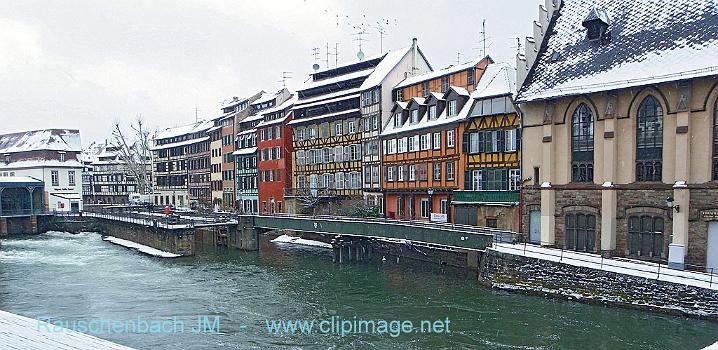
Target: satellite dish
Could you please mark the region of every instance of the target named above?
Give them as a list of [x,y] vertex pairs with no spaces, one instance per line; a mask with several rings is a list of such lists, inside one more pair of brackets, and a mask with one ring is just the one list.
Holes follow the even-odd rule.
[[314,63],[312,67],[315,71],[319,70],[320,67],[319,64],[315,63],[315,65]]
[[358,51],[360,52],[357,52],[357,57],[359,60],[363,60],[365,56],[365,55],[362,51]]

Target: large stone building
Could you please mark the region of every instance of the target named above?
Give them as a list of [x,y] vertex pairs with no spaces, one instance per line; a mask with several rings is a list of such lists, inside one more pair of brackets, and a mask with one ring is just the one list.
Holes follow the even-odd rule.
[[519,57],[518,64],[520,88],[517,99],[523,114],[523,177],[527,182],[522,191],[524,232],[538,232],[541,244],[610,255],[631,257],[659,262],[667,260],[671,268],[718,268],[718,171],[716,159],[718,152],[718,76],[718,8],[713,1],[682,0],[662,2],[647,0],[616,1],[548,0],[535,24],[534,37],[527,40],[526,57]]
[[0,177],[29,177],[42,181],[44,185],[43,193],[45,210],[60,211],[81,211],[83,207],[82,198],[82,174],[83,166],[79,159],[82,151],[79,130],[47,129],[0,135]]
[[[311,73],[311,79],[298,90],[298,99],[293,108],[293,120],[289,123],[294,131],[293,189],[288,195],[298,201],[295,211],[315,210],[319,207],[326,212],[349,212],[351,204],[366,203],[377,208],[382,208],[379,135],[382,127],[389,121],[393,104],[392,89],[399,82],[409,76],[428,72],[431,68],[414,39],[411,46]],[[319,206],[319,202],[328,204]]]

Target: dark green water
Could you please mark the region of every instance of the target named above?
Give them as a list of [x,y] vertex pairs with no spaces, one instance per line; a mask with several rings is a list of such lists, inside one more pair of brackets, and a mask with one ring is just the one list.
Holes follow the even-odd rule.
[[[105,242],[96,234],[50,233],[3,240],[0,249],[0,309],[31,317],[49,317],[67,322],[81,320],[152,320],[177,318],[186,322],[185,332],[155,333],[103,333],[96,336],[139,349],[265,349],[279,348],[336,349],[458,349],[465,348],[498,349],[698,349],[718,340],[718,323],[513,294],[482,288],[471,277],[440,269],[409,264],[341,265],[332,263],[330,252],[322,249],[279,246],[265,242],[260,253],[231,251],[202,253],[192,258],[164,259],[148,257]],[[348,320],[359,319],[411,320],[417,324],[422,320],[450,319],[449,334],[403,334],[399,336],[365,334],[342,336],[334,334],[284,335],[269,334],[264,320],[279,319],[326,319],[332,316]],[[200,315],[220,316],[220,328],[218,333],[191,333],[189,329]]]

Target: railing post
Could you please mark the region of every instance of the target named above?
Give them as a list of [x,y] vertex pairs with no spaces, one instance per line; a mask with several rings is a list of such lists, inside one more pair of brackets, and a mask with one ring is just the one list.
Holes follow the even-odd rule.
[[559,262],[562,262],[562,259],[564,250],[562,247],[561,250],[560,258]]
[[714,268],[709,269],[711,270],[710,273],[710,277],[709,288],[712,288],[712,282],[713,278]]
[[658,263],[657,278],[656,276],[657,281],[660,277],[660,271],[661,265],[662,264]]

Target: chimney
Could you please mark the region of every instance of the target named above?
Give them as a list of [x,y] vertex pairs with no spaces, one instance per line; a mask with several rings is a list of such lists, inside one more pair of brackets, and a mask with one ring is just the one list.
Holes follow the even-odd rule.
[[417,45],[418,39],[413,37],[412,42],[412,67],[411,76],[415,75],[418,68],[417,66],[418,50],[418,43]]

